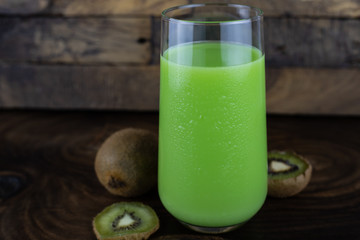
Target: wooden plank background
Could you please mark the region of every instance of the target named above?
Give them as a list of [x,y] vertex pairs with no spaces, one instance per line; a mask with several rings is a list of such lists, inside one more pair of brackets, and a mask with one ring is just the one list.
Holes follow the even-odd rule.
[[[206,2],[197,0],[18,0],[0,0],[0,108],[88,109],[158,110],[160,20],[161,10],[178,4]],[[333,114],[360,115],[360,0],[245,0],[241,1],[229,0],[224,2],[232,2],[252,5],[263,9],[265,13],[265,41],[267,72],[267,108],[269,113],[292,114]]]
[[151,18],[60,18],[38,17],[22,19],[6,18],[0,19],[5,25],[0,27],[0,59],[7,61],[17,61],[49,63],[56,63],[83,64],[90,63],[94,64],[103,63],[109,63],[113,64],[126,63],[147,64],[151,58],[150,40],[151,36]]

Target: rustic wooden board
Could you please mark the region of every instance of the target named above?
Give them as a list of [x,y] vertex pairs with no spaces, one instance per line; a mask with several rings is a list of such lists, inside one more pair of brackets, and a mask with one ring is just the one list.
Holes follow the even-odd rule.
[[329,69],[297,68],[282,68],[284,69],[269,68],[267,72],[267,111],[273,113],[284,113],[295,114],[299,113],[324,114],[355,114],[360,115],[360,68],[348,69]]
[[62,18],[40,18],[2,18],[0,22],[0,59],[7,61],[44,62],[56,62],[77,64],[102,63],[132,63],[145,64],[149,62],[151,57],[151,22],[150,18],[136,18],[132,17],[126,18],[70,18],[66,19]]
[[121,109],[144,110],[153,110],[158,108],[159,88],[159,70],[158,66],[116,67],[92,67],[48,66],[39,66],[23,65],[25,66],[4,67],[0,67],[0,105],[7,107],[25,107],[65,109]]
[[160,219],[160,228],[151,239],[156,240],[232,240],[247,239],[270,240],[290,240],[317,239],[337,240],[342,239],[357,239],[360,234],[360,158],[359,139],[360,125],[359,118],[299,117],[268,117],[268,141],[269,149],[291,149],[308,158],[313,166],[312,180],[305,190],[295,197],[283,199],[267,198],[262,209],[246,224],[233,232],[216,236],[210,236],[193,232],[187,229],[166,211],[159,199],[156,188],[141,197],[127,199],[109,194],[97,180],[94,169],[94,160],[97,149],[107,136],[117,130],[129,127],[145,128],[156,133],[158,129],[158,113],[144,113],[68,112],[64,113],[54,112],[13,112],[0,111],[0,177],[9,172],[23,176],[25,187],[15,195],[0,202],[0,240],[96,240],[91,224],[93,217],[105,207],[117,201],[141,201],[154,208]]
[[0,14],[33,14],[40,13],[43,11],[49,6],[50,0],[0,0]]
[[[132,63],[143,64],[159,62],[159,51],[160,23],[159,18],[153,20],[152,26],[150,18],[101,18],[34,18],[28,19],[2,18],[0,26],[0,60],[10,61],[52,63],[56,62],[74,64],[93,64],[102,63],[111,64]],[[266,18],[265,23],[265,47],[268,66],[342,67],[347,66],[360,66],[360,19],[320,19]]]
[[[346,19],[319,19],[273,18],[265,18],[264,22],[265,48],[267,66],[276,67],[294,66],[305,67],[331,67],[360,66],[360,20]],[[160,51],[160,18],[153,19],[153,36],[154,48],[153,62],[158,63]]]
[[131,14],[140,15],[155,15],[159,16],[163,10],[173,6],[187,4],[188,0],[122,0],[101,0],[103,1],[95,0],[53,0],[53,4],[49,11],[50,13],[55,14],[62,14],[68,16],[76,16],[99,15],[127,15]]
[[[50,9],[50,13],[62,14],[69,16],[103,15],[124,14],[147,14],[156,16],[160,16],[161,11],[169,7],[189,3],[197,3],[208,2],[210,1],[198,0],[173,0],[169,1],[163,0],[137,0],[133,1],[121,0],[104,0],[100,1],[94,0],[54,0],[51,8]],[[260,8],[264,11],[266,16],[295,16],[299,17],[303,16],[320,17],[339,17],[358,18],[360,15],[360,0],[309,0],[305,1],[295,0],[244,0],[240,2],[242,4],[255,6]],[[239,1],[237,0],[226,0],[220,2],[230,2],[239,3]],[[218,0],[212,2],[219,2]]]
[[[140,110],[158,110],[159,90],[159,66],[129,66],[125,67],[65,66],[50,66],[20,65],[12,66],[0,65],[0,106],[8,108],[24,108],[85,109],[117,109]],[[360,115],[360,83],[359,79],[360,69],[322,69],[300,68],[268,68],[267,75],[267,108],[270,113],[332,114],[345,114]]]
[[265,38],[265,49],[267,56],[267,62],[269,66],[306,66],[313,67],[360,66],[360,20],[336,19],[316,19],[270,18],[264,20]]
[[[257,7],[263,10],[265,16],[278,17],[284,16],[305,17],[333,17],[356,18],[360,16],[360,0],[265,0],[224,0],[220,2],[225,2],[241,4]],[[190,2],[194,3],[211,2],[219,2],[218,0],[190,0]]]

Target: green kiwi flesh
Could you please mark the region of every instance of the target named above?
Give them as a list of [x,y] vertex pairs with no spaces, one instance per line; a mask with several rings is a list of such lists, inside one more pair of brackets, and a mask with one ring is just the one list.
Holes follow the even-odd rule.
[[268,153],[268,195],[275,197],[280,197],[280,198],[293,196],[302,191],[308,184],[310,180],[312,172],[312,167],[309,161],[303,157],[293,152],[289,151],[272,151]]
[[146,239],[159,228],[159,220],[155,212],[151,207],[138,202],[118,202],[120,203],[115,203],[107,207],[94,218],[93,223],[93,229],[98,240],[129,240]]

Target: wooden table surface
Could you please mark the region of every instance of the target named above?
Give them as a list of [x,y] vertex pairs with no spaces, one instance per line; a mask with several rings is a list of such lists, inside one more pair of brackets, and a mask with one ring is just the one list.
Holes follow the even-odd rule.
[[[161,226],[151,239],[206,239],[210,240],[237,239],[360,239],[360,117],[312,117],[268,116],[268,141],[269,149],[292,149],[308,158],[314,167],[312,180],[307,188],[300,194],[291,198],[282,199],[268,198],[257,215],[242,227],[232,232],[216,236],[207,236],[190,231],[177,222],[164,208],[159,200],[156,189],[139,198],[126,199],[109,194],[99,183],[94,172],[94,157],[99,146],[108,135],[117,130],[127,127],[138,127],[158,131],[158,113],[107,112],[57,112],[35,111],[9,111],[1,110],[0,116],[0,182],[3,186],[0,192],[0,240],[48,239],[57,240],[94,240],[91,223],[93,217],[106,206],[118,201],[141,201],[152,206],[159,215]],[[21,183],[23,187],[16,193],[10,196],[4,186],[17,186]],[[162,238],[169,235],[183,235],[176,237]]]

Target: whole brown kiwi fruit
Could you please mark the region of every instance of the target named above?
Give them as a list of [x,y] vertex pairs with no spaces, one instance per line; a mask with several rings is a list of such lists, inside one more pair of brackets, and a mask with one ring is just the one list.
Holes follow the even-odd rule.
[[133,197],[141,195],[147,192],[155,186],[157,182],[158,142],[157,136],[153,133],[147,130],[131,128],[127,128],[116,132],[106,139],[99,149],[96,156],[95,163],[95,172],[100,182],[110,193],[126,197]]

